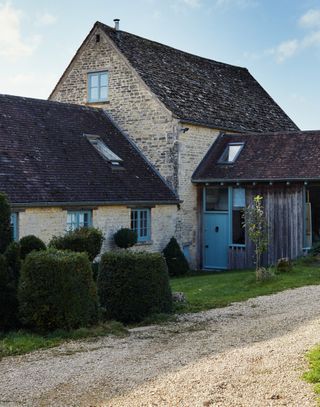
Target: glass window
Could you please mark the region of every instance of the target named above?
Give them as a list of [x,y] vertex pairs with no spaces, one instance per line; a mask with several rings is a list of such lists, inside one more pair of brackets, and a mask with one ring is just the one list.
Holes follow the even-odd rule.
[[19,237],[18,234],[18,213],[13,213],[11,214],[10,223],[11,227],[12,239],[15,241],[17,241]]
[[148,208],[145,209],[132,209],[131,212],[131,229],[135,231],[136,231],[138,238],[138,242],[150,241],[151,237],[151,210]]
[[67,216],[67,230],[69,231],[78,229],[84,227],[88,227],[92,225],[92,216],[91,211],[68,211]]
[[88,101],[91,102],[96,102],[107,101],[108,99],[108,72],[97,72],[95,73],[89,73],[88,76]]
[[109,161],[114,165],[119,165],[122,160],[119,156],[118,156],[112,151],[111,151],[99,136],[91,135],[86,135],[86,136],[89,141],[103,157]]
[[245,228],[243,227],[244,223],[245,203],[245,188],[234,188],[232,192],[233,196],[232,220],[232,244],[245,244]]
[[229,143],[225,150],[224,151],[219,161],[221,163],[234,163],[238,157],[244,145],[244,143]]
[[228,211],[228,188],[206,188],[205,198],[205,210],[208,211]]

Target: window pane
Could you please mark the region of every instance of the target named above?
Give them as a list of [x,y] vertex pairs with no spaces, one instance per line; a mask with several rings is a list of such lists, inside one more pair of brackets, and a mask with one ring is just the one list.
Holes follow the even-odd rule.
[[98,100],[99,98],[99,93],[98,88],[91,88],[90,93],[90,100]]
[[244,221],[244,211],[245,210],[242,209],[238,210],[233,210],[232,215],[232,224],[233,236],[232,243],[235,244],[245,244],[245,228],[243,227]]
[[107,87],[101,87],[100,90],[100,100],[107,100]]
[[133,210],[131,212],[131,229],[135,231],[137,231],[137,219],[138,215],[137,211]]
[[98,88],[99,84],[99,79],[98,75],[90,75],[90,86],[91,88],[95,87]]
[[235,144],[230,143],[226,148],[223,153],[219,161],[223,163],[233,163],[237,157],[243,147],[244,144],[243,143],[239,143]]
[[233,208],[244,208],[245,206],[245,189],[243,188],[234,188],[232,192],[233,192]]
[[146,241],[151,238],[150,237],[150,210],[148,209],[137,209],[131,211],[131,229],[136,231],[138,236],[138,241]]
[[100,74],[100,86],[102,87],[106,87],[107,85],[107,81],[108,81],[107,77],[107,73],[104,73]]
[[206,211],[227,211],[228,209],[228,188],[206,188],[206,200],[205,207]]

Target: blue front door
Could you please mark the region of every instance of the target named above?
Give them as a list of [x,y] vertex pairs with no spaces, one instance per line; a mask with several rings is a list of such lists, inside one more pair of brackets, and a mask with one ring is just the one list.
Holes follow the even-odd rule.
[[227,269],[228,265],[228,243],[229,239],[228,232],[228,213],[204,213],[204,267],[207,268],[223,269]]

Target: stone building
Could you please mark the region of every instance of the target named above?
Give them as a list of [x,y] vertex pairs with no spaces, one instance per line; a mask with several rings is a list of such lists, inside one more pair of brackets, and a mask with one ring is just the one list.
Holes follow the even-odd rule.
[[181,201],[174,225],[174,234],[178,239],[193,267],[202,266],[203,242],[201,238],[201,225],[198,207],[203,189],[191,182],[192,175],[211,146],[221,132],[238,133],[255,131],[261,133],[279,131],[296,131],[298,128],[246,69],[199,57],[137,36],[120,30],[116,20],[116,27],[112,28],[99,22],[96,23],[78,50],[50,96],[50,100],[93,106],[105,110],[121,129],[138,147],[174,190]]
[[65,231],[84,226],[94,226],[102,230],[105,236],[104,251],[113,246],[113,233],[122,227],[135,229],[138,235],[138,249],[142,245],[144,250],[161,251],[175,233],[178,199],[175,193],[135,146],[117,127],[103,110],[90,107],[12,96],[0,95],[0,190],[8,195],[12,209],[12,225],[14,237],[18,239],[26,235],[33,234],[47,242],[55,235],[63,235]]

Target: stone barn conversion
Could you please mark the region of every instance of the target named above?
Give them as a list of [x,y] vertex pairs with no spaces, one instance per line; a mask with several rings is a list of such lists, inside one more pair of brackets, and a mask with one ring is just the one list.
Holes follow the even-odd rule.
[[198,213],[199,201],[196,185],[191,182],[192,175],[212,144],[221,132],[235,133],[289,131],[300,130],[251,75],[247,69],[218,62],[187,53],[120,30],[118,20],[115,29],[99,22],[95,24],[70,63],[50,96],[51,100],[73,103],[97,107],[107,112],[127,136],[132,140],[159,172],[181,200],[175,224],[175,235],[183,249],[192,267],[203,267],[203,250],[202,231]]
[[61,235],[67,230],[88,226],[99,227],[106,237],[104,251],[112,246],[113,234],[121,227],[131,227],[137,231],[139,245],[143,245],[145,250],[161,251],[175,232],[175,228],[178,199],[162,178],[131,141],[120,131],[103,110],[90,107],[48,101],[0,95],[0,190],[8,195],[12,208],[12,225],[15,237],[19,238],[32,233],[47,242],[55,235]]

